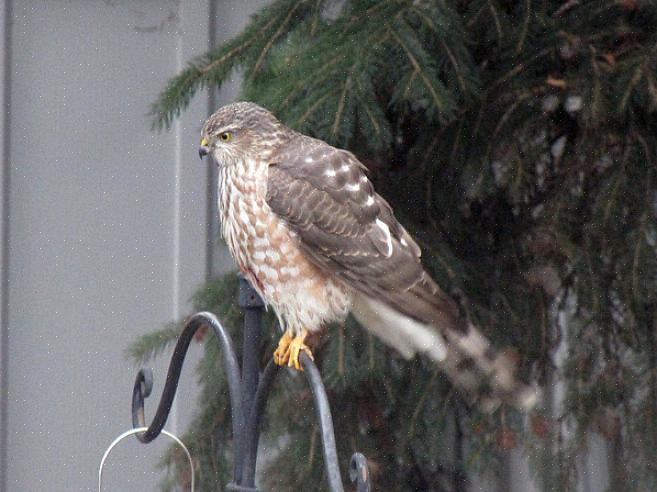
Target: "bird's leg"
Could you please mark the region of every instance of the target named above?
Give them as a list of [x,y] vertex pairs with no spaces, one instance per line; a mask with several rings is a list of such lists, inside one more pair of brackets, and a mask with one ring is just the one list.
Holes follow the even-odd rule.
[[289,329],[284,332],[282,337],[280,338],[277,349],[275,350],[273,355],[274,361],[277,365],[282,366],[286,365],[288,362],[290,354],[289,347],[294,337],[294,333]]
[[287,363],[288,367],[293,367],[297,370],[304,371],[299,360],[300,353],[303,351],[309,356],[311,360],[315,360],[309,347],[305,344],[305,340],[308,334],[308,330],[302,330],[302,332],[295,337],[289,344],[287,355],[288,358]]

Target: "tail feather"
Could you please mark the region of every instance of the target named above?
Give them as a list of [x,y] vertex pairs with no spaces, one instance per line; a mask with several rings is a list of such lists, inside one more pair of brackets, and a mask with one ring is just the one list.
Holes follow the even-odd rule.
[[434,326],[412,318],[381,302],[360,294],[356,294],[352,311],[357,320],[367,329],[388,344],[396,348],[404,357],[409,358],[419,352],[425,354],[435,361],[457,387],[469,398],[478,399],[485,409],[494,409],[501,400],[522,410],[529,410],[536,404],[538,396],[536,389],[521,382],[516,377],[514,364],[508,356],[496,352],[485,337],[469,322],[466,329]]

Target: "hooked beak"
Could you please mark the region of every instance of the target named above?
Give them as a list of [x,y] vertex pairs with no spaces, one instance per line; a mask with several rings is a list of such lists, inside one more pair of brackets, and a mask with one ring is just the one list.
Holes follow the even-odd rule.
[[202,159],[207,155],[209,154],[209,146],[208,148],[209,143],[207,139],[205,137],[201,139],[199,150],[198,148],[199,158]]

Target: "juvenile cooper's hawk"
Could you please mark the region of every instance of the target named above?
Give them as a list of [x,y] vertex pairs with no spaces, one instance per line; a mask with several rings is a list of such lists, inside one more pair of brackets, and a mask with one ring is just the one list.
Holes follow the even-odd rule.
[[408,358],[419,352],[427,355],[443,369],[455,384],[471,396],[484,392],[487,401],[504,400],[520,408],[529,409],[536,400],[535,391],[515,379],[514,366],[508,357],[496,353],[476,328],[461,316],[455,302],[445,294],[423,269],[420,260],[420,248],[395,218],[389,204],[376,193],[362,165],[353,154],[287,128],[264,108],[250,102],[239,102],[222,107],[206,121],[202,131],[200,157],[211,154],[219,168],[219,206],[222,234],[238,266],[267,304],[272,307],[285,331],[274,354],[275,363],[300,369],[299,356],[301,351],[313,356],[305,342],[307,334],[321,329],[328,322],[344,320],[350,310],[362,325]]

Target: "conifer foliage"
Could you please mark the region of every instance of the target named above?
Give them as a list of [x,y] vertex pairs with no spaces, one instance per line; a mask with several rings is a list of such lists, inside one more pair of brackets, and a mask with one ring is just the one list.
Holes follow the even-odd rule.
[[[152,106],[153,128],[166,129],[201,89],[219,87],[239,70],[243,75],[242,98],[265,106],[293,128],[353,151],[368,167],[377,188],[393,205],[399,218],[424,248],[424,264],[495,343],[515,354],[526,378],[545,386],[549,402],[554,383],[564,382],[565,397],[525,417],[503,407],[489,415],[461,400],[440,372],[424,359],[405,361],[366,335],[352,320],[334,328],[318,359],[330,395],[342,460],[358,449],[369,457],[377,491],[469,491],[474,471],[493,470],[507,451],[523,445],[531,457],[531,468],[546,490],[574,490],[578,472],[574,457],[586,451],[587,435],[597,433],[607,440],[617,466],[610,467],[611,490],[656,490],[657,480],[657,4],[643,0],[584,1],[570,0],[276,0],[256,14],[243,32],[219,48],[191,61],[186,69],[173,78]],[[263,469],[263,490],[305,490],[324,487],[318,430],[304,379],[283,373],[273,389],[265,426],[265,441],[282,449]],[[197,418],[185,437],[195,456],[202,490],[219,490],[229,481],[230,442],[226,388],[215,341],[209,340],[199,371],[203,394]],[[197,295],[196,307],[216,311],[239,339],[240,323],[234,275],[215,280]],[[147,360],[176,336],[170,327],[134,343],[132,355]],[[166,463],[171,472],[163,490],[173,490],[180,460],[173,450]],[[271,355],[278,332],[269,319],[271,338],[262,353]]]

